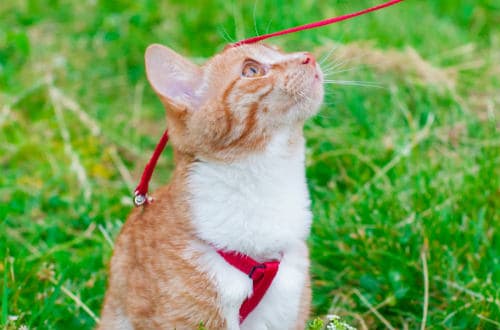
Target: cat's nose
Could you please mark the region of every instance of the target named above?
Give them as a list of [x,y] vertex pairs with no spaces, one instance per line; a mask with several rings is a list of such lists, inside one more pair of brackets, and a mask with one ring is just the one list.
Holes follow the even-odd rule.
[[316,61],[314,57],[311,53],[307,52],[306,51],[303,55],[302,65],[303,64],[309,64],[313,66],[315,66],[316,65]]

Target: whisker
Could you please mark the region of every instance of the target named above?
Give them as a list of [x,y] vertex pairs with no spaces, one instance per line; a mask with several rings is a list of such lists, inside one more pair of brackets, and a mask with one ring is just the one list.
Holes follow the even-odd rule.
[[349,59],[341,59],[341,58],[336,61],[332,62],[332,63],[328,68],[327,66],[327,70],[330,69],[336,69],[342,67],[348,63],[349,61]]
[[245,32],[245,25],[243,22],[243,18],[241,14],[241,6],[235,2],[232,2],[232,13],[235,30],[236,39],[240,40],[245,38],[246,33]]
[[228,43],[234,43],[235,41],[229,34],[225,28],[223,27],[225,26],[220,25],[219,28],[219,32],[223,35],[221,35],[224,40]]
[[347,80],[329,79],[325,79],[324,82],[341,83],[349,82],[350,83],[362,83],[375,84],[379,85],[378,83],[369,81],[355,80]]
[[322,106],[326,109],[333,108],[333,107],[338,105],[338,103],[334,102],[323,102]]
[[353,83],[357,84],[357,83],[361,84],[374,85],[380,86],[380,84],[375,82],[366,81],[350,80],[343,80],[331,79],[327,79],[323,81],[326,83],[342,83],[344,84],[349,83]]
[[266,28],[266,32],[264,33],[268,34],[269,32],[272,21],[272,18],[271,18],[268,23]]
[[321,65],[336,51],[340,46],[340,44],[338,45],[333,46],[331,50],[325,55],[320,59],[319,64]]
[[352,68],[339,70],[323,71],[324,76],[326,77],[331,74],[335,74],[354,71],[361,69],[358,67],[354,67]]
[[333,62],[328,66],[322,69],[323,72],[329,72],[336,71],[339,69],[344,69],[342,68],[346,66],[347,60],[338,60],[334,62]]
[[351,86],[370,87],[381,88],[385,88],[381,84],[373,82],[361,81],[340,80],[324,80],[325,85],[326,84],[333,84]]
[[368,55],[369,55],[368,52],[361,52],[355,56],[347,58],[345,58],[349,55],[347,53],[342,55],[341,57],[329,64],[329,66],[322,68],[323,72],[329,72],[338,68],[341,68],[348,63],[355,63],[359,65],[359,66],[362,65],[362,59]]
[[333,119],[337,118],[337,117],[333,115],[329,115],[325,114],[321,111],[319,112],[314,116],[317,117],[325,119]]
[[[363,64],[362,59],[369,55],[368,52],[361,53],[353,57],[347,58],[337,61],[337,64],[332,66],[329,67],[332,68],[342,67],[344,64],[349,63],[354,63],[360,66]],[[348,55],[344,54],[343,57],[345,57]]]
[[257,37],[258,35],[259,37],[259,34],[256,21],[256,13],[257,1],[259,0],[255,0],[253,10],[253,17],[254,29]]
[[322,64],[321,67],[324,72],[325,71],[331,70],[335,65],[334,63],[328,63],[330,64],[323,66]]

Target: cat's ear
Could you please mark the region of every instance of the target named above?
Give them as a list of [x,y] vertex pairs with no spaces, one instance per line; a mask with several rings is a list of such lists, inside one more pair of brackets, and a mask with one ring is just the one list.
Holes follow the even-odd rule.
[[179,111],[196,108],[199,104],[199,97],[196,92],[202,78],[202,72],[200,67],[186,59],[169,48],[158,44],[152,44],[147,49],[145,55],[145,60],[147,77],[152,87],[166,105],[173,110]]

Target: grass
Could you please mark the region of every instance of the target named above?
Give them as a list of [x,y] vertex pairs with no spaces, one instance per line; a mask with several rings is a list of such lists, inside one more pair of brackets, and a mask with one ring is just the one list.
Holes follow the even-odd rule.
[[[359,329],[496,329],[500,328],[500,13],[498,0],[413,0],[384,11],[322,29],[278,38],[272,41],[290,51],[310,50],[320,57],[337,48],[323,66],[338,66],[330,79],[376,83],[379,87],[328,85],[323,112],[307,123],[307,173],[315,218],[310,239],[314,295],[314,315],[336,314]],[[106,267],[112,251],[112,242],[131,207],[130,193],[165,125],[163,109],[144,79],[143,59],[144,47],[153,42],[164,43],[200,62],[223,48],[228,37],[234,39],[283,28],[366,7],[377,1],[248,1],[187,1],[181,4],[156,1],[23,1],[0,2],[0,255],[1,325],[8,329],[90,329],[95,325],[105,289]],[[170,148],[162,157],[152,188],[167,182],[173,166]]]

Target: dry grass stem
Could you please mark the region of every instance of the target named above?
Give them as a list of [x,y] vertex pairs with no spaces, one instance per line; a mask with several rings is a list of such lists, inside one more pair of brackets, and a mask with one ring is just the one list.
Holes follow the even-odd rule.
[[114,248],[114,243],[109,234],[104,227],[100,224],[98,226],[99,231],[100,231],[107,242],[110,246],[112,248]]
[[[99,323],[99,319],[96,315],[77,295],[73,293],[67,288],[63,285],[60,286],[62,292],[67,296],[74,302],[76,306],[83,309],[96,323],[96,324]],[[55,279],[51,277],[50,282],[54,285],[59,285]]]
[[500,322],[493,320],[484,316],[480,314],[478,314],[477,317],[484,321],[493,325],[497,327],[497,329],[500,329]]
[[354,288],[353,292],[362,302],[366,307],[368,307],[371,312],[385,325],[387,329],[391,330],[395,330],[395,329],[386,318],[383,317],[370,303],[361,293],[359,290],[355,289]]
[[386,174],[400,162],[403,158],[408,157],[412,150],[428,137],[430,133],[430,129],[434,121],[434,116],[431,112],[427,117],[427,121],[423,128],[419,131],[412,137],[412,141],[407,145],[388,163],[369,180],[363,186],[357,193],[350,197],[350,201],[352,202],[358,199],[362,193],[372,186],[372,185],[382,177],[386,176]]
[[132,191],[134,187],[133,179],[131,174],[127,167],[125,165],[122,159],[114,146],[113,146],[109,148],[109,154],[115,166],[120,174],[122,178],[122,180],[127,187],[129,191]]
[[500,307],[500,300],[493,297],[487,297],[482,294],[476,292],[466,288],[454,282],[449,281],[443,279],[438,276],[434,276],[433,279],[437,281],[445,284],[450,287],[466,294],[481,301],[485,301],[489,303],[492,303]]
[[83,192],[84,199],[87,203],[91,200],[92,192],[91,185],[84,167],[83,166],[78,155],[74,150],[71,141],[70,135],[65,122],[62,107],[60,95],[54,88],[50,88],[49,92],[53,106],[56,119],[63,142],[64,146],[64,150],[67,156],[71,160],[71,164],[70,169],[74,172],[81,187]]
[[424,297],[422,319],[420,330],[425,330],[426,328],[427,319],[429,304],[429,282],[428,267],[426,254],[428,249],[427,245],[428,245],[427,241],[425,239],[421,252],[421,257],[423,273],[424,287]]

